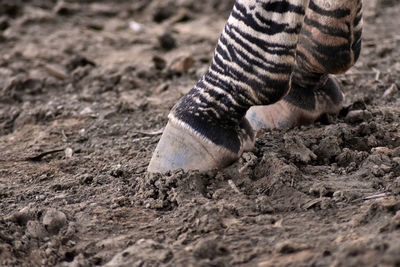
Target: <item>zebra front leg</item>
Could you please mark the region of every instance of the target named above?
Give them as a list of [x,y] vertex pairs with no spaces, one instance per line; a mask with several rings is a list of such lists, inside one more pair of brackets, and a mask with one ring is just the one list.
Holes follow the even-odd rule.
[[343,73],[355,63],[360,53],[362,24],[362,0],[311,0],[309,4],[297,47],[295,67],[293,72],[291,89],[288,95],[282,100],[273,105],[252,107],[248,112],[246,116],[255,130],[262,128],[280,128],[312,123],[323,114],[334,114],[340,111],[344,99],[339,85],[331,74]]
[[237,0],[218,42],[211,65],[208,70],[195,86],[176,104],[169,115],[169,121],[154,153],[148,168],[148,172],[162,172],[175,169],[194,170],[206,171],[211,169],[224,167],[240,157],[245,149],[251,149],[254,144],[254,134],[245,117],[247,110],[253,105],[267,105],[277,102],[286,95],[289,90],[291,74],[294,66],[296,46],[309,0]]

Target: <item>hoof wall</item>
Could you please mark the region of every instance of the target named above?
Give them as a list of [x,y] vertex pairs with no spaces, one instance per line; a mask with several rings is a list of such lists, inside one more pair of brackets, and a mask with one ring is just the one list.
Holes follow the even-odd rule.
[[235,160],[240,156],[233,153],[224,148],[219,147],[207,140],[185,128],[170,121],[167,125],[153,155],[148,168],[148,172],[165,172],[171,170],[182,169],[186,171],[191,170],[207,171],[217,168],[221,168],[226,166]]

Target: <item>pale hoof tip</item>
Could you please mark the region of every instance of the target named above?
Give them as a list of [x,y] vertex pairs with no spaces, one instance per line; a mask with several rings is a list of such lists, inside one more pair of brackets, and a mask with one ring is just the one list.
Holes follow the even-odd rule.
[[262,129],[287,128],[303,125],[307,125],[312,123],[324,114],[338,114],[342,106],[344,96],[336,79],[330,75],[324,84],[319,88],[315,92],[312,100],[312,109],[309,105],[305,104],[307,95],[300,95],[296,94],[292,95],[290,101],[286,98],[279,101],[273,104],[265,106],[252,106],[247,112],[246,117],[254,131],[258,131]]
[[183,169],[184,171],[193,170],[206,171],[227,166],[229,164],[238,158],[239,156],[200,137],[181,126],[170,122],[169,121],[158,144],[154,152],[148,168],[148,172],[155,173],[161,173],[172,170]]

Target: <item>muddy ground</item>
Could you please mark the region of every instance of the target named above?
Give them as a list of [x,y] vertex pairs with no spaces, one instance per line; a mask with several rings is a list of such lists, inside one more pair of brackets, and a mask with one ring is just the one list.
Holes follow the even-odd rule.
[[345,106],[338,117],[325,117],[314,125],[286,130],[265,131],[259,136],[254,153],[245,153],[237,163],[225,169],[204,174],[176,172],[160,175],[147,175],[146,168],[172,105],[193,85],[208,66],[216,41],[234,1],[202,0],[73,1],[37,0],[2,0],[0,8],[0,266],[317,266],[400,266],[400,16],[400,2],[387,0],[366,1],[363,48],[360,60],[347,74],[338,76],[346,96]]

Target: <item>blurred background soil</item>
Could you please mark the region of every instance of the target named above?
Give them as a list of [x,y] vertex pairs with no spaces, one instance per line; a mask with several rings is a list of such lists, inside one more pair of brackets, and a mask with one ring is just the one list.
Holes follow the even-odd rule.
[[400,3],[395,0],[365,1],[364,11],[365,17],[362,54],[356,66],[338,78],[346,95],[345,106],[338,117],[324,117],[314,125],[285,130],[265,131],[259,136],[254,153],[245,153],[238,162],[223,170],[204,173],[176,171],[162,175],[146,173],[146,168],[171,108],[178,99],[193,86],[208,67],[216,42],[233,4],[233,0],[170,0],[103,1],[1,0],[0,9],[0,266],[339,266],[400,266],[400,90]]

